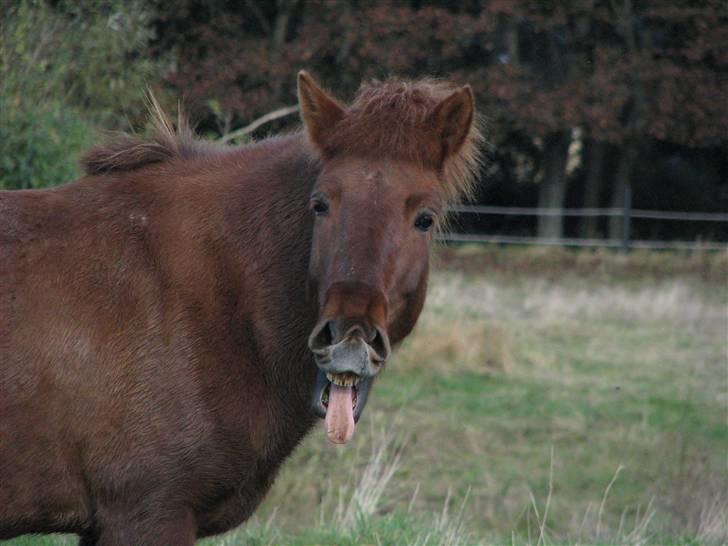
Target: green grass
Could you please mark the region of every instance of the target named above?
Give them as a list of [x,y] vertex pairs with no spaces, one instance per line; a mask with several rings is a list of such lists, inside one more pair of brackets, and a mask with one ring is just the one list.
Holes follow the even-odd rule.
[[[728,541],[728,287],[724,255],[711,258],[708,278],[699,269],[683,270],[681,255],[648,257],[648,264],[664,263],[671,274],[627,274],[605,256],[606,265],[588,273],[563,266],[560,274],[540,275],[537,257],[514,253],[513,261],[530,264],[517,275],[502,266],[510,259],[499,254],[499,268],[489,269],[476,252],[477,270],[461,266],[463,257],[443,263],[433,276],[427,307],[414,334],[403,344],[376,385],[352,443],[341,449],[328,444],[320,426],[293,455],[251,523],[224,537],[203,542],[209,546],[221,544],[452,544],[475,543],[716,544]],[[58,544],[49,539],[25,539],[10,545]],[[554,257],[546,260],[553,272]]]

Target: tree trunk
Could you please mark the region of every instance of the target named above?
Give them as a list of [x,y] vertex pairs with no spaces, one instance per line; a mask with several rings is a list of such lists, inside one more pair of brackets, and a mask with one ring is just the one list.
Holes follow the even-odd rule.
[[[639,154],[638,142],[642,140],[645,130],[645,118],[646,96],[642,78],[635,71],[636,64],[633,64],[633,69],[630,76],[632,90],[631,107],[626,109],[628,113],[624,124],[625,132],[628,136],[624,143],[614,177],[613,190],[611,206],[617,208],[623,208],[625,197],[625,190],[630,181],[634,165]],[[631,0],[623,0],[621,5],[615,2],[610,4],[618,19],[618,30],[625,40],[632,62],[640,52],[638,33],[640,27],[634,23],[635,19]],[[624,217],[620,216],[610,217],[609,224],[609,239],[622,239]]]
[[[613,186],[613,191],[611,201],[611,207],[616,208],[622,208],[624,203],[625,190],[630,180],[638,151],[637,146],[633,143],[628,141],[624,144],[614,176]],[[609,239],[621,239],[623,231],[623,216],[612,216],[609,220]]]
[[[568,157],[568,150],[571,140],[570,131],[560,131],[551,134],[546,138],[543,157],[544,161],[543,177],[540,184],[539,195],[539,208],[546,208],[559,209],[563,207],[566,181],[565,170]],[[563,234],[563,216],[559,215],[539,216],[538,225],[538,236],[542,238],[561,238]]]
[[[602,191],[604,177],[603,170],[605,153],[607,144],[603,141],[593,140],[590,139],[584,148],[585,152],[587,169],[584,193],[584,208],[598,208],[600,205],[600,198]],[[598,216],[584,216],[581,222],[580,229],[580,236],[586,238],[594,238],[598,237],[597,224],[598,220]]]
[[520,64],[518,27],[517,22],[511,18],[505,25],[506,26],[505,33],[505,45],[509,57],[509,61],[512,65],[516,65]]
[[276,50],[280,50],[286,42],[286,35],[288,31],[290,19],[300,0],[277,0],[276,5],[276,15],[273,28],[273,33],[272,38],[273,46]]

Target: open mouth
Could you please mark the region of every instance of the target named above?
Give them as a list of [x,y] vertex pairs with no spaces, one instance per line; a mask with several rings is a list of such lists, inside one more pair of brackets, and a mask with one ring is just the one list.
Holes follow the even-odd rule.
[[328,408],[329,402],[330,392],[333,384],[339,387],[350,387],[352,390],[352,411],[355,412],[357,405],[358,398],[357,385],[362,379],[361,377],[355,374],[338,374],[326,373],[326,377],[328,383],[321,392],[320,401],[324,408]]
[[327,436],[332,443],[341,444],[348,442],[353,435],[356,424],[364,408],[372,380],[352,373],[344,373],[340,374],[328,373],[319,370],[317,377],[313,403],[314,410],[320,417],[324,417]]

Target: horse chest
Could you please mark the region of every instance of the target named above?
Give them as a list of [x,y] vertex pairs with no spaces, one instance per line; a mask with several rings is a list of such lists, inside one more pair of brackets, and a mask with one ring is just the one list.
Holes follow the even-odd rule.
[[284,431],[273,431],[268,443],[263,449],[243,457],[239,454],[235,455],[231,453],[227,461],[218,468],[222,468],[230,464],[236,465],[238,470],[237,477],[232,479],[232,473],[222,476],[216,501],[204,507],[198,514],[198,526],[200,530],[200,537],[227,531],[246,521],[262,501],[270,488],[279,469],[287,456],[292,452],[295,446],[310,428],[311,423],[309,418],[299,423],[295,431],[288,431],[288,436],[284,435]]

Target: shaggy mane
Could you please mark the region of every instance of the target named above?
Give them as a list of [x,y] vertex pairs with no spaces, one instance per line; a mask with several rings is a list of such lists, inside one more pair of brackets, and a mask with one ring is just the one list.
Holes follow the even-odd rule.
[[[426,167],[434,162],[431,151],[432,128],[428,126],[429,116],[435,105],[460,88],[451,83],[430,79],[411,81],[390,79],[385,81],[373,81],[362,85],[342,120],[327,132],[323,150],[325,154],[347,153],[372,157],[385,157],[413,162]],[[95,175],[113,172],[133,171],[149,165],[174,159],[206,156],[220,148],[210,143],[199,140],[180,110],[176,124],[171,121],[154,97],[149,95],[149,111],[154,130],[151,139],[122,133],[104,144],[94,147],[83,156],[81,164],[86,174]],[[473,121],[469,134],[460,150],[447,159],[441,170],[443,196],[449,202],[471,195],[481,161],[481,147],[483,140],[477,115]]]
[[[422,165],[431,165],[435,158],[431,157],[431,146],[432,130],[428,123],[430,114],[438,103],[461,88],[451,83],[432,79],[408,81],[393,78],[385,81],[372,81],[361,86],[353,102],[347,107],[344,118],[335,125],[326,136],[324,154],[348,153],[373,157],[386,157],[413,162]],[[481,162],[481,147],[483,140],[480,128],[480,120],[476,114],[465,142],[459,151],[448,158],[442,168],[443,193],[448,202],[471,195]]]
[[176,123],[172,122],[151,93],[148,98],[148,106],[150,118],[153,128],[153,136],[149,138],[123,133],[114,136],[107,142],[92,148],[81,158],[81,165],[86,175],[95,175],[113,172],[133,171],[149,165],[177,158],[186,158],[207,155],[213,148],[211,144],[197,139],[193,130],[180,108]]

